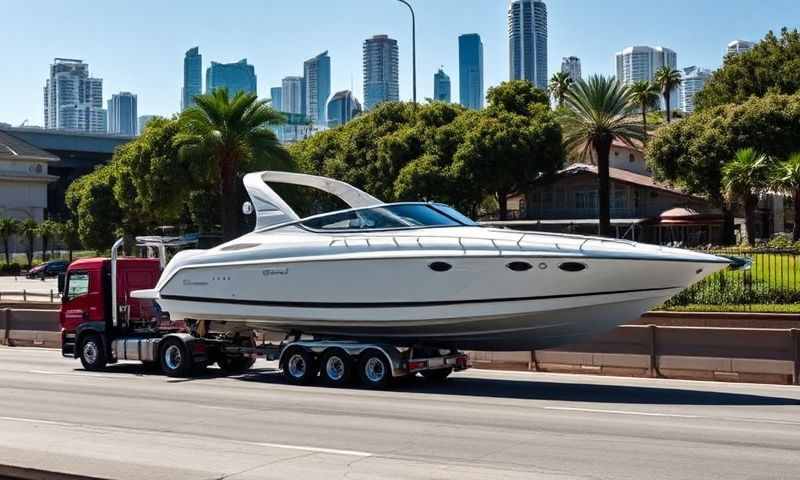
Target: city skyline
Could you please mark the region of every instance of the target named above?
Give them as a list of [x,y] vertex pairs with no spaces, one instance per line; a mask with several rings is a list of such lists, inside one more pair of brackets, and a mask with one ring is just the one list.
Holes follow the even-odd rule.
[[[321,1],[309,12],[301,12],[287,4],[253,5],[244,17],[233,12],[186,8],[186,3],[165,4],[145,0],[138,6],[109,5],[103,15],[129,19],[108,41],[110,31],[104,27],[65,37],[57,42],[17,42],[32,24],[45,30],[58,28],[56,19],[78,18],[75,8],[54,2],[34,1],[28,5],[8,4],[7,14],[16,19],[5,27],[14,48],[4,48],[5,59],[26,67],[11,70],[0,82],[0,121],[17,125],[28,119],[28,124],[42,125],[41,86],[53,57],[77,57],[92,65],[92,74],[103,79],[107,91],[132,91],[139,95],[139,111],[168,116],[180,110],[183,58],[187,49],[199,45],[204,58],[230,62],[246,56],[255,66],[262,98],[287,75],[300,73],[298,65],[315,53],[327,49],[335,60],[331,81],[331,92],[350,88],[358,98],[364,98],[361,82],[361,41],[380,32],[398,40],[400,52],[399,66],[400,98],[407,101],[411,97],[410,26],[398,3],[387,1],[344,0],[333,6]],[[584,75],[613,73],[614,53],[627,45],[639,44],[668,45],[680,54],[678,69],[697,64],[714,69],[720,65],[729,42],[738,39],[757,41],[769,30],[780,30],[786,18],[799,18],[800,8],[795,1],[777,0],[773,5],[783,13],[779,18],[764,9],[752,9],[746,0],[734,0],[721,9],[711,2],[686,2],[680,0],[668,7],[621,0],[613,12],[591,1],[548,2],[549,72],[559,71],[562,56],[580,56]],[[460,98],[458,73],[453,67],[458,59],[458,35],[478,32],[484,44],[484,91],[508,78],[507,2],[478,2],[466,10],[455,0],[443,0],[435,2],[416,2],[418,79],[431,78],[440,65],[451,66],[452,98]],[[345,26],[328,22],[309,32],[300,33],[294,27],[308,15],[318,20],[341,14],[342,10],[354,13],[354,19]],[[620,11],[626,12],[625,29],[589,28],[617,18]],[[419,81],[418,99],[432,96],[432,83]],[[678,23],[686,26],[688,31],[704,31],[701,41],[696,35],[683,34],[670,26]],[[89,9],[90,21],[97,21],[101,13]],[[263,32],[264,18],[270,18],[270,33]],[[45,17],[34,14],[38,9],[53,13]],[[219,23],[234,30],[211,28]],[[160,11],[155,21],[148,12]]]

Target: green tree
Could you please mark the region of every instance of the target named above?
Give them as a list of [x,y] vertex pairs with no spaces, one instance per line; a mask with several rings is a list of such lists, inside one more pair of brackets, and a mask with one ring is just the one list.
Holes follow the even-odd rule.
[[77,232],[83,247],[99,251],[108,249],[118,237],[118,232],[123,214],[114,195],[114,185],[117,179],[114,168],[117,164],[113,161],[109,164],[99,168],[91,173],[78,178],[69,187],[66,194],[66,203],[73,216],[77,221]]
[[42,261],[45,262],[48,260],[48,246],[51,245],[51,239],[55,244],[55,239],[58,234],[58,223],[52,220],[45,220],[38,225],[38,233],[42,240]]
[[4,250],[6,264],[11,264],[11,259],[9,245],[11,237],[17,233],[19,229],[19,221],[13,218],[7,217],[0,217],[0,239],[2,239]]
[[563,106],[566,94],[573,82],[573,80],[567,72],[556,72],[551,78],[549,84],[549,88],[550,94],[557,100],[558,108]]
[[532,104],[538,104],[549,106],[549,97],[545,91],[535,88],[528,80],[511,80],[491,88],[487,92],[487,110],[498,112],[505,112],[523,115],[527,115]]
[[649,81],[638,81],[629,87],[631,101],[640,109],[642,118],[642,128],[643,136],[646,141],[648,135],[647,120],[647,111],[657,106],[659,98],[659,91],[657,86],[653,83]]
[[723,67],[715,71],[695,98],[696,110],[702,110],[730,103],[743,103],[753,96],[763,97],[770,93],[777,94],[793,94],[800,91],[800,34],[797,29],[791,30],[784,28],[778,37],[771,31],[750,51],[726,56]]
[[724,165],[722,170],[723,176],[723,187],[731,203],[740,202],[744,209],[747,238],[748,242],[751,246],[755,244],[755,212],[758,202],[758,195],[767,188],[771,165],[768,157],[750,148],[737,150],[733,159]]
[[787,158],[777,163],[771,175],[771,185],[777,190],[792,196],[794,215],[793,222],[792,241],[796,242],[800,241],[800,152],[796,152]]
[[69,219],[59,224],[59,236],[64,244],[68,251],[68,260],[71,264],[73,260],[73,252],[81,247],[80,236],[79,238],[77,222],[73,219]]
[[661,88],[661,92],[665,103],[665,116],[667,123],[671,122],[671,101],[672,91],[678,87],[681,83],[681,75],[678,71],[667,66],[664,66],[655,71],[654,82]]
[[629,90],[613,77],[608,77],[593,75],[587,81],[581,80],[572,87],[566,97],[566,109],[562,115],[562,124],[565,134],[565,143],[570,150],[576,151],[581,158],[588,158],[593,150],[597,156],[598,177],[599,235],[608,237],[611,233],[609,195],[610,190],[609,167],[609,160],[611,145],[615,139],[633,147],[636,140],[644,141],[642,126],[636,117]]
[[267,100],[258,100],[257,95],[241,92],[230,98],[227,88],[220,88],[211,93],[195,97],[195,106],[184,111],[180,118],[180,131],[175,140],[180,149],[180,154],[196,163],[203,170],[209,172],[209,176],[220,191],[223,237],[226,241],[236,237],[239,229],[240,210],[239,206],[240,194],[239,175],[256,165],[273,169],[290,169],[289,158],[268,125],[282,123],[283,117],[267,105]]
[[29,218],[20,223],[19,232],[26,240],[26,246],[27,268],[31,269],[34,255],[35,240],[38,233],[38,225],[35,220]]

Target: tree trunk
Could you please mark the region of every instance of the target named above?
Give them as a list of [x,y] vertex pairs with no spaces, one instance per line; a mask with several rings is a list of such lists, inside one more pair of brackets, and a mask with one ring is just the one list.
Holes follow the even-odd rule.
[[669,91],[667,91],[663,94],[665,101],[666,115],[666,119],[667,123],[671,123],[671,107],[670,105],[671,95]]
[[27,262],[27,267],[29,271],[32,266],[32,264],[34,253],[34,238],[29,236],[28,241],[28,245],[26,250]]
[[599,185],[598,188],[598,235],[609,237],[611,232],[610,215],[610,188],[609,165],[610,147],[611,149],[612,139],[604,139],[594,143],[594,147],[597,154],[598,160],[597,164]]
[[499,220],[504,221],[507,219],[507,196],[508,196],[506,192],[498,192],[497,194],[498,202],[499,206],[498,211]]
[[7,237],[3,239],[4,249],[6,264],[11,264],[10,260],[9,243],[9,238]]
[[736,243],[735,234],[735,218],[732,209],[726,207],[722,207],[723,217],[722,234],[721,243],[724,245],[732,245]]
[[800,189],[796,189],[793,196],[794,212],[793,232],[792,234],[793,242],[797,242],[800,241]]
[[648,136],[647,127],[646,107],[643,103],[641,111],[642,115],[643,135],[643,144],[647,143]]
[[47,254],[48,248],[48,238],[44,236],[42,236],[42,262],[46,262],[48,258],[48,252]]
[[72,263],[73,259],[73,250],[71,246],[68,246],[68,259],[69,263]]
[[228,241],[236,238],[238,231],[238,190],[236,187],[236,159],[232,158],[224,158],[221,167],[222,182],[221,199],[221,218],[223,241]]
[[755,245],[755,212],[757,204],[757,197],[749,194],[745,199],[744,203],[745,217],[745,223],[748,243],[751,247]]

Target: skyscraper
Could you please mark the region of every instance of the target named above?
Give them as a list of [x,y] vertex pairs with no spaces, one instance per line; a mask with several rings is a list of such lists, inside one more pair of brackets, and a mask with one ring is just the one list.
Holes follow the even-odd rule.
[[331,98],[327,106],[327,125],[331,128],[344,124],[351,120],[354,116],[361,112],[361,105],[349,89],[335,93]]
[[283,106],[282,105],[282,87],[272,87],[270,90],[271,104],[272,108],[278,111],[282,111]]
[[483,46],[479,34],[465,34],[459,36],[459,93],[461,105],[468,108],[477,110],[483,108],[484,96],[483,71]]
[[751,50],[756,44],[753,42],[742,40],[734,40],[728,44],[727,49],[727,54],[736,54],[745,52]]
[[702,90],[706,82],[712,74],[711,70],[694,66],[683,68],[682,75],[682,82],[680,86],[680,94],[679,107],[683,112],[692,113],[695,108],[694,97],[696,93]]
[[434,75],[434,100],[450,103],[451,99],[451,84],[449,76],[440,68]]
[[363,71],[364,103],[365,109],[369,110],[382,101],[399,101],[399,54],[397,41],[385,35],[376,35],[364,41],[363,48]]
[[151,121],[157,117],[156,115],[142,115],[138,117],[138,135],[142,135],[146,127]]
[[199,47],[193,47],[186,52],[184,59],[183,81],[181,105],[181,111],[189,107],[194,105],[194,97],[202,93],[202,56],[199,52]]
[[304,62],[305,113],[309,120],[318,125],[325,125],[327,118],[325,112],[328,99],[330,96],[330,79],[331,75],[330,58],[326,51]]
[[43,89],[43,101],[44,127],[48,129],[66,129],[105,133],[107,129],[107,111],[103,109],[102,88],[102,79],[89,77],[88,65],[79,60],[73,59],[55,58],[53,63],[50,67],[50,74]]
[[138,119],[137,110],[137,96],[129,92],[122,92],[112,95],[112,97],[108,102],[108,133],[130,136],[137,136],[137,123]]
[[581,63],[579,58],[575,56],[568,57],[562,57],[561,72],[563,73],[567,73],[574,83],[578,81],[582,78]]
[[282,79],[281,96],[282,106],[281,111],[286,113],[299,114],[305,115],[303,107],[303,78],[299,76],[289,76]]
[[[630,85],[638,81],[653,81],[657,70],[664,66],[674,69],[677,69],[677,54],[672,50],[664,47],[632,46],[624,49],[616,54],[616,63],[617,79],[621,81],[626,85]],[[676,88],[671,94],[671,109],[677,108],[679,95]],[[662,108],[666,107],[661,99]]]
[[257,94],[256,77],[253,65],[248,64],[246,59],[241,59],[240,61],[226,64],[215,62],[211,62],[211,66],[206,70],[206,92],[209,93],[220,87],[227,87],[230,97],[235,96],[239,92],[244,92]]
[[515,80],[523,79],[531,81],[537,88],[546,90],[549,78],[547,71],[548,54],[547,9],[545,3],[540,0],[512,0],[508,7],[508,29],[510,57],[509,61],[510,79]]

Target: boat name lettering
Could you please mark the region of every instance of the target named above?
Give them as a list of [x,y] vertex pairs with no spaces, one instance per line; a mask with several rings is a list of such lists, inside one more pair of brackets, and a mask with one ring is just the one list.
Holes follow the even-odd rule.
[[268,269],[262,270],[263,277],[264,276],[269,276],[284,275],[288,275],[289,271],[288,267],[286,268]]
[[183,279],[183,285],[187,286],[194,285],[199,286],[203,286],[208,285],[208,282],[200,282],[187,279]]

